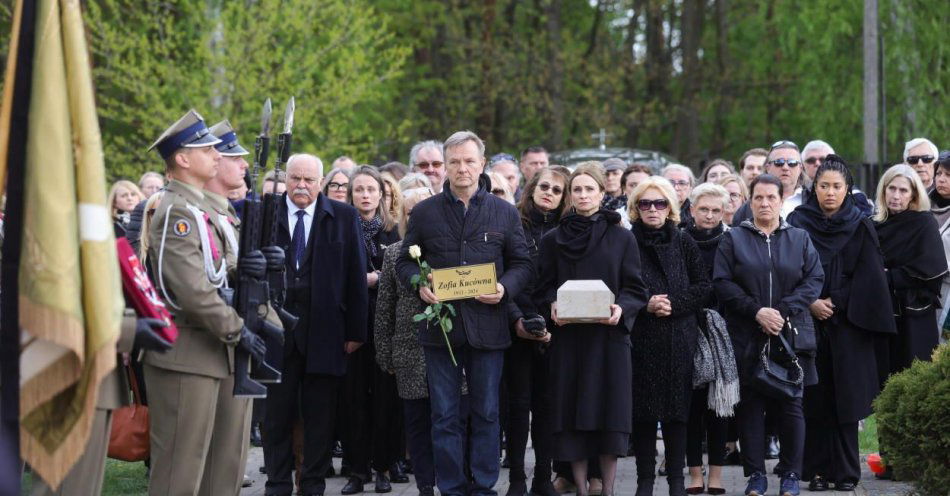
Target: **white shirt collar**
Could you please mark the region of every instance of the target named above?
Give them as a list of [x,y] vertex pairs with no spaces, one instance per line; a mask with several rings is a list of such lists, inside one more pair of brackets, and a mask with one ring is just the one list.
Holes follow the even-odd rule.
[[296,212],[300,210],[304,210],[308,216],[313,217],[315,209],[316,201],[313,202],[309,205],[303,209],[300,208],[295,205],[287,195],[285,202],[286,201],[288,209],[288,217],[292,218],[296,216]]

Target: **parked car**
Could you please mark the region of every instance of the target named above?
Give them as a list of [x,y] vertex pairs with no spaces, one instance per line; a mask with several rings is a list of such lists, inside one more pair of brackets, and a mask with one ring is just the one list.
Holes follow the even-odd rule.
[[581,162],[590,161],[603,161],[609,158],[617,157],[622,159],[629,164],[636,162],[649,164],[657,175],[666,164],[677,162],[674,158],[662,152],[640,149],[616,147],[606,147],[604,148],[586,148],[558,151],[550,154],[550,163],[566,166],[572,170]]

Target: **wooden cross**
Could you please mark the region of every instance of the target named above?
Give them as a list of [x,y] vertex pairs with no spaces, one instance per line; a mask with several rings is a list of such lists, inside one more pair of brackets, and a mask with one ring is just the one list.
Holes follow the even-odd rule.
[[605,128],[600,128],[599,133],[590,134],[591,138],[598,139],[599,141],[599,147],[602,151],[606,149],[606,141],[608,137],[612,137],[614,135],[611,133],[607,133]]

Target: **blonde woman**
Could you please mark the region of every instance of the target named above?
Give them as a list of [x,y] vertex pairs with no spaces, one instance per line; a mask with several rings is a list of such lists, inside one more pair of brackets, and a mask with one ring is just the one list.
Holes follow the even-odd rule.
[[397,181],[391,174],[386,173],[382,173],[381,178],[384,184],[383,201],[384,207],[387,211],[391,219],[398,219],[401,214],[403,197]]
[[723,213],[723,222],[728,225],[732,225],[734,215],[739,208],[748,200],[748,190],[745,184],[738,175],[727,175],[719,180],[718,184],[727,190],[728,196],[728,201]]
[[127,180],[119,180],[113,184],[108,197],[108,203],[112,210],[112,217],[114,221],[120,223],[124,226],[127,226],[130,220],[130,215],[135,206],[145,198],[143,194],[135,184]]
[[514,196],[507,180],[504,176],[497,172],[488,172],[487,174],[491,182],[490,191],[492,194],[501,198],[507,202],[513,205],[515,204]]
[[907,165],[899,164],[887,169],[878,185],[876,199],[877,212],[874,217],[897,320],[898,334],[889,338],[889,346],[878,349],[879,371],[895,373],[909,367],[913,359],[930,360],[931,354],[938,343],[938,329],[936,315],[942,280],[947,271],[947,263],[935,219],[930,212],[930,202],[923,184],[917,172]]

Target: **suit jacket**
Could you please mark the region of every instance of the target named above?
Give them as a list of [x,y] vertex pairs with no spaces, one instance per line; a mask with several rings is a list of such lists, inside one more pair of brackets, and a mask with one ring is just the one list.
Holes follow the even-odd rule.
[[[294,346],[306,358],[306,373],[344,376],[346,368],[344,342],[366,342],[368,319],[368,292],[366,280],[366,255],[356,209],[351,206],[328,199],[324,194],[318,194],[304,258],[299,268],[295,267],[291,257],[287,256],[287,308],[301,319],[286,339],[286,346]],[[288,224],[286,193],[278,203],[279,215],[278,245],[290,254],[291,234]]]

